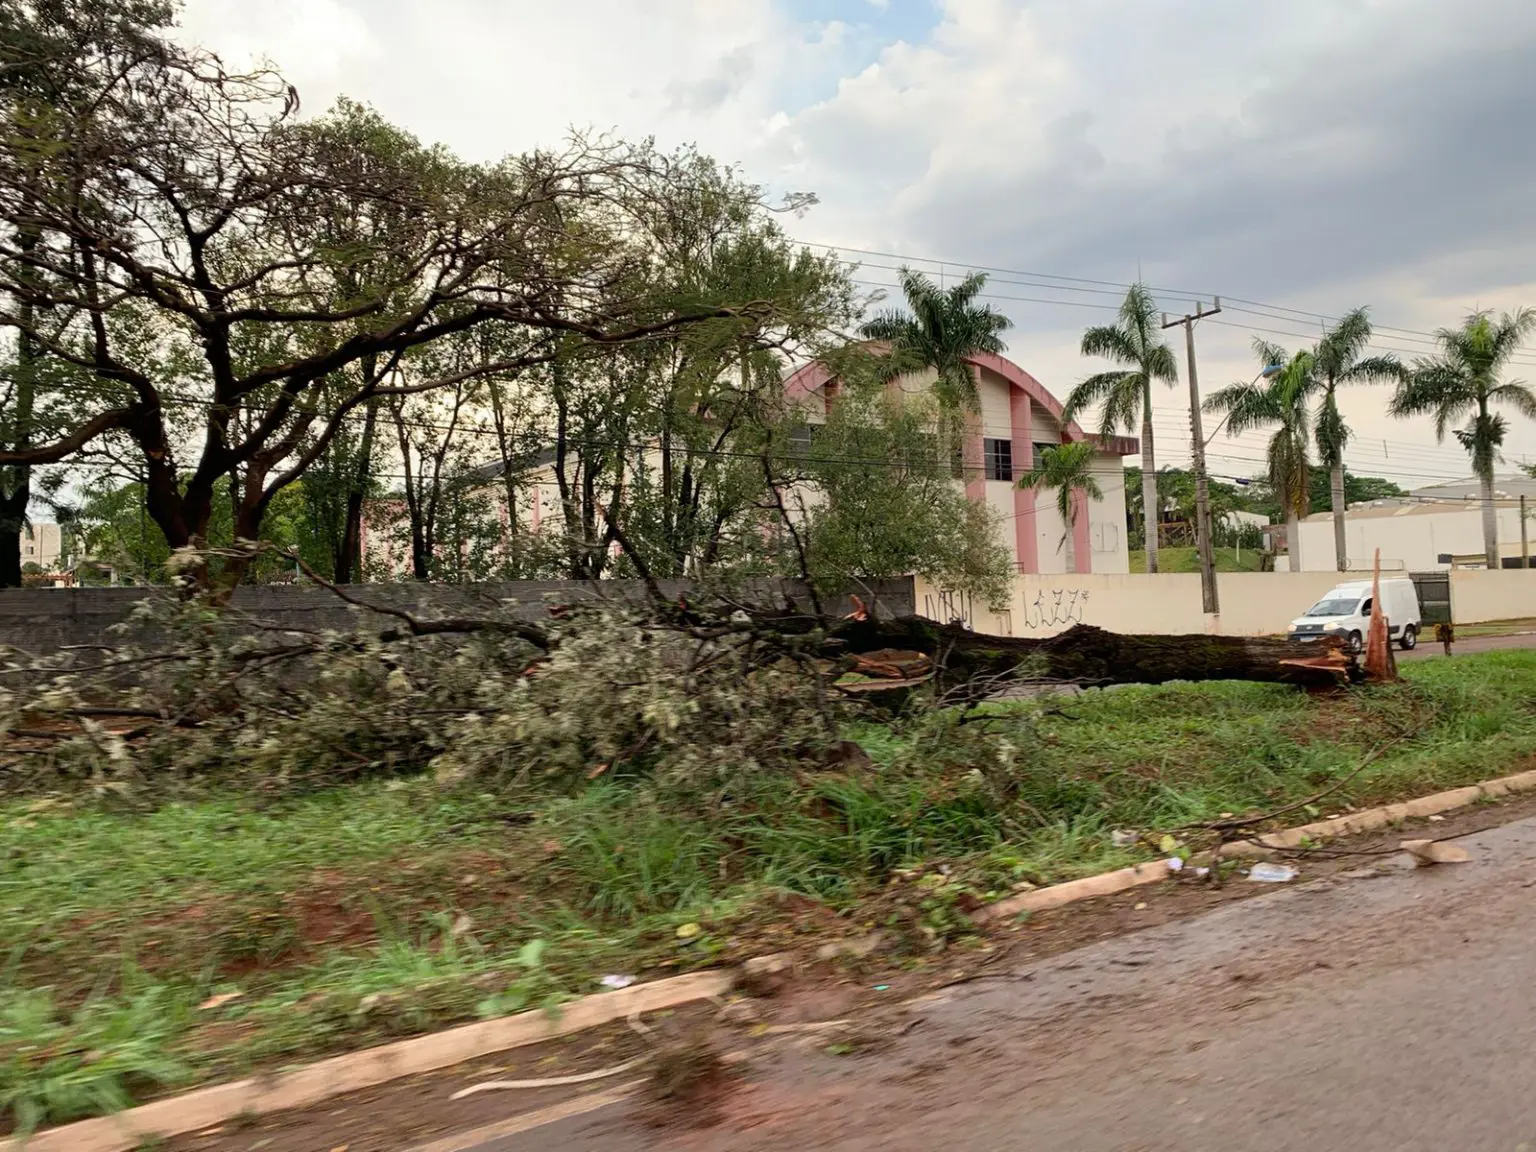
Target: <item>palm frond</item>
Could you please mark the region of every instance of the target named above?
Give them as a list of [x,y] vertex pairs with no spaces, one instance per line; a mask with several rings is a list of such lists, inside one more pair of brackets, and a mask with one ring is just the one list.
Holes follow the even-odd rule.
[[1139,366],[1141,353],[1128,331],[1118,326],[1098,326],[1086,329],[1081,340],[1080,351],[1083,356],[1101,357],[1115,361],[1128,367]]
[[1490,389],[1488,395],[1489,401],[1508,405],[1525,417],[1536,419],[1536,394],[1522,381],[1516,380],[1506,382]]
[[1151,379],[1171,384],[1178,381],[1178,367],[1173,351],[1165,344],[1159,344],[1149,350],[1144,365],[1144,370]]
[[1259,337],[1255,337],[1252,342],[1252,348],[1257,359],[1261,366],[1266,367],[1273,365],[1285,365],[1292,357],[1282,346]]
[[1207,397],[1202,407],[1206,412],[1227,414],[1228,433],[1234,435],[1281,421],[1283,414],[1277,403],[1277,396],[1272,388],[1249,382],[1239,382],[1218,390]]
[[1370,357],[1354,361],[1346,370],[1337,375],[1338,382],[1386,383],[1400,381],[1406,373],[1407,369],[1397,357],[1389,354],[1375,357]]
[[1115,425],[1108,422],[1108,407],[1121,408],[1125,401],[1116,399],[1118,393],[1135,392],[1136,411],[1130,428],[1139,421],[1142,390],[1142,377],[1134,371],[1111,371],[1090,376],[1072,389],[1063,407],[1062,422],[1076,421],[1082,412],[1098,404],[1104,404],[1106,409],[1101,415],[1101,429],[1108,429],[1111,435]]
[[1368,345],[1372,334],[1367,308],[1361,307],[1348,312],[1326,331],[1315,349],[1319,372],[1325,377],[1337,380],[1345,377]]

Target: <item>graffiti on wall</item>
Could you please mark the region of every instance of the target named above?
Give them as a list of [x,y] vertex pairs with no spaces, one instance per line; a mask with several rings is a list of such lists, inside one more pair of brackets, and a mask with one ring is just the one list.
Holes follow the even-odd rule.
[[974,614],[973,598],[969,593],[957,591],[941,590],[936,594],[924,594],[924,614],[927,618],[947,624],[958,624],[969,629],[973,626]]
[[1087,589],[1057,589],[1039,590],[1032,600],[1026,600],[1026,627],[1041,628],[1084,623],[1084,613],[1090,594]]

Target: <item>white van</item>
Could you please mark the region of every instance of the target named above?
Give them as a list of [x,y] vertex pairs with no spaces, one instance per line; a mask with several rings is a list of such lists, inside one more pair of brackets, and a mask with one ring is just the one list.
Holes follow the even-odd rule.
[[[1351,651],[1361,651],[1368,631],[1372,607],[1372,581],[1366,580],[1337,585],[1302,616],[1291,622],[1288,629],[1289,637],[1302,641],[1314,641],[1326,635],[1342,637]],[[1390,637],[1398,641],[1404,650],[1415,648],[1421,626],[1420,609],[1416,589],[1411,579],[1404,578],[1384,578],[1379,582],[1383,613],[1387,618]]]

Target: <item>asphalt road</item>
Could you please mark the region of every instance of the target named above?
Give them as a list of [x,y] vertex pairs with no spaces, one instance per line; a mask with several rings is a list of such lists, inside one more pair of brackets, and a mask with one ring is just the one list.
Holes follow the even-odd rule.
[[1463,838],[1472,862],[1414,870],[1398,855],[1365,859],[1345,876],[1277,888],[1275,893],[1012,970],[870,1022],[870,1035],[890,1038],[869,1054],[833,1056],[817,1041],[756,1062],[710,1125],[687,1130],[647,1128],[627,1102],[478,1147],[481,1152],[636,1152],[641,1149],[742,1150],[801,1148],[928,1152],[1200,1152],[1323,1150],[1408,1152],[1536,1149],[1536,825],[1534,818]]
[[[1470,637],[1456,641],[1453,646],[1453,655],[1460,655],[1499,650],[1536,648],[1536,633],[1525,632],[1517,634],[1487,637]],[[1412,652],[1397,651],[1399,658],[1411,659],[1444,656],[1442,646],[1434,641],[1431,628],[1428,635],[1421,637],[1418,647]]]

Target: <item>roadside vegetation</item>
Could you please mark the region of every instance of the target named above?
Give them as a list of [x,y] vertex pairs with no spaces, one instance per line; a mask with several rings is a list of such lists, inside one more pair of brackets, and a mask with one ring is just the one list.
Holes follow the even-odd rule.
[[[1258,572],[1263,570],[1264,554],[1260,547],[1216,547],[1214,551],[1216,572]],[[1165,547],[1158,552],[1159,571],[1163,573],[1195,573],[1199,571],[1198,553],[1196,547]],[[1128,553],[1129,571],[1133,573],[1145,573],[1147,569],[1146,551],[1136,550]]]
[[[1318,699],[1284,686],[1233,683],[1125,688],[884,717],[839,710],[822,745],[755,729],[723,742],[737,761],[700,764],[676,749],[604,770],[552,771],[541,777],[407,763],[315,776],[190,775],[154,769],[133,747],[106,756],[116,767],[78,774],[66,759],[0,806],[0,914],[8,928],[0,997],[0,1099],[9,1125],[23,1129],[114,1109],[152,1094],[458,1022],[543,1006],[598,989],[604,974],[653,975],[882,928],[914,966],[975,941],[966,911],[1026,884],[1047,884],[1149,856],[1162,837],[1229,813],[1258,813],[1317,794],[1374,755],[1368,768],[1313,808],[1315,816],[1455,786],[1514,769],[1536,752],[1536,653],[1511,651],[1405,665],[1405,683]],[[1116,846],[1115,829],[1143,832],[1140,847]],[[766,708],[788,731],[784,709]]]

